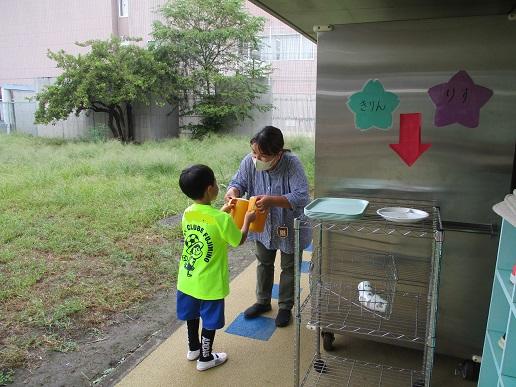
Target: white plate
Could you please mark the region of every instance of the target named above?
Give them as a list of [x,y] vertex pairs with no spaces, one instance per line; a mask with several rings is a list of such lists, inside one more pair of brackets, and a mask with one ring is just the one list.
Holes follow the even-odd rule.
[[377,214],[389,221],[400,223],[415,223],[425,219],[430,215],[426,212],[421,210],[409,208],[399,207],[386,207],[377,210]]

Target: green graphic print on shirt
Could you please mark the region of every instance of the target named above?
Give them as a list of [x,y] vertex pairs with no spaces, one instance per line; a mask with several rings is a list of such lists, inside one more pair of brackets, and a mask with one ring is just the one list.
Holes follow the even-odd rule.
[[204,230],[201,226],[187,224],[186,228],[189,234],[186,233],[184,251],[181,259],[185,262],[184,266],[187,271],[187,277],[192,277],[192,272],[195,268],[196,261],[204,256],[205,256],[204,261],[208,264],[213,254],[213,243],[210,236],[207,232],[203,234]]
[[207,300],[215,300],[225,298],[229,293],[229,275],[227,251],[227,244],[238,246],[242,236],[241,232],[234,223],[229,214],[223,212],[208,205],[193,204],[184,211],[182,222],[184,244],[179,267],[177,288],[182,292],[198,299]]

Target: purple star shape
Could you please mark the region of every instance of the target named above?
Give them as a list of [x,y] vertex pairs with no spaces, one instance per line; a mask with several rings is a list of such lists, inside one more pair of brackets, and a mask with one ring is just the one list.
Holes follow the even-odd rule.
[[428,91],[429,95],[436,107],[436,111],[434,117],[434,124],[438,127],[445,126],[456,122],[464,126],[472,128],[477,127],[479,123],[480,109],[491,97],[493,93],[491,89],[482,86],[476,85],[466,71],[462,70],[454,75],[448,82],[431,87]]

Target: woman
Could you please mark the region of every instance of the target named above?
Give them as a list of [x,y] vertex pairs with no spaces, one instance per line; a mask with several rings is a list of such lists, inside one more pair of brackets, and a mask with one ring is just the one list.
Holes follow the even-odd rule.
[[[307,178],[300,160],[287,149],[284,149],[284,140],[281,130],[272,126],[266,126],[251,139],[250,143],[252,152],[244,157],[238,170],[231,181],[225,197],[225,201],[244,196],[257,196],[256,207],[260,210],[270,210],[263,233],[250,233],[249,240],[256,240],[257,271],[256,302],[244,312],[246,318],[253,318],[271,310],[271,298],[274,276],[274,263],[277,251],[281,251],[281,272],[279,288],[278,312],[275,322],[278,327],[287,326],[291,319],[291,310],[294,304],[294,237],[293,222],[294,218],[303,216],[303,210],[310,200]],[[300,249],[308,247],[311,237],[310,228],[302,228],[301,232]]]

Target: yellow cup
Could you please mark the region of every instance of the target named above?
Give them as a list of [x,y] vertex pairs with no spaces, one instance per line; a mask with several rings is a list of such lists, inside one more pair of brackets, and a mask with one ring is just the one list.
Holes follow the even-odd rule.
[[245,199],[239,198],[235,198],[231,200],[231,204],[234,204],[234,206],[231,210],[231,215],[236,225],[239,229],[243,226],[245,215],[248,209],[249,205],[249,201]]
[[261,211],[256,208],[256,203],[257,197],[254,196],[249,199],[248,209],[251,211],[255,211],[256,213],[256,218],[250,225],[250,226],[249,230],[255,232],[259,233],[264,231],[265,225],[266,220],[268,215],[269,210],[265,210]]
[[257,197],[253,196],[248,200],[240,198],[235,198],[230,201],[234,206],[231,211],[231,215],[237,227],[240,228],[242,227],[244,222],[245,216],[248,211],[256,211],[256,218],[250,225],[248,230],[259,233],[264,231],[265,225],[266,220],[269,212],[268,210],[259,211],[256,207],[256,203]]

